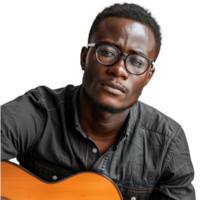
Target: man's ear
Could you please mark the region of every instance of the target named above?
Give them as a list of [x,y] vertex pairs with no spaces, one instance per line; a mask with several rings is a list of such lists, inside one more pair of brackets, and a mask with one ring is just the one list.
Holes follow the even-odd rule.
[[86,57],[87,57],[88,49],[86,47],[82,47],[80,59],[80,63],[83,71],[85,69]]
[[155,71],[155,68],[152,66],[149,72],[148,77],[146,81],[145,86],[148,84],[152,77]]

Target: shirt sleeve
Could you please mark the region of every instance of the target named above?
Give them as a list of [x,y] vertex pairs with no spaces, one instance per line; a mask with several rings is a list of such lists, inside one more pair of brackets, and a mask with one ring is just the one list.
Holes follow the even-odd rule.
[[152,194],[152,199],[155,200],[195,200],[195,191],[193,186],[191,183],[194,177],[194,171],[190,156],[189,150],[186,138],[183,130],[181,129],[178,134],[172,142],[169,148],[167,157],[166,158],[168,164],[167,165],[163,173],[163,174],[158,182],[155,187],[155,189]]
[[44,121],[44,106],[39,94],[36,90],[31,90],[33,91],[28,92],[24,95],[19,97],[14,100],[7,103],[1,106],[1,160],[8,160],[22,155],[27,152],[38,136],[41,132]]

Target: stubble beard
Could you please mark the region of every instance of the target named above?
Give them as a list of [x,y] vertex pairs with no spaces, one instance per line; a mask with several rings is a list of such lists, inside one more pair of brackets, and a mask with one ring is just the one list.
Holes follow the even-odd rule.
[[[125,107],[117,108],[116,107],[107,105],[95,100],[92,96],[87,93],[87,91],[82,83],[86,81],[84,80],[88,80],[88,81],[85,82],[90,82],[89,79],[90,81],[93,78],[87,75],[89,74],[85,73],[84,72],[84,76],[82,73],[81,78],[81,90],[85,98],[90,106],[95,110],[103,110],[112,114],[115,114],[120,113],[130,108],[135,104],[137,100],[135,101],[130,105]],[[138,99],[140,99],[144,94],[145,87],[143,87],[142,91],[140,93],[137,98]],[[90,83],[86,83],[85,85],[89,84]]]

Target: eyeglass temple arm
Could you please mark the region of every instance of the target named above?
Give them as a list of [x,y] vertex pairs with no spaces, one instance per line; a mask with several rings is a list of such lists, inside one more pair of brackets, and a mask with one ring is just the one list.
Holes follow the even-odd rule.
[[86,45],[89,47],[95,47],[95,43],[91,43],[91,44]]

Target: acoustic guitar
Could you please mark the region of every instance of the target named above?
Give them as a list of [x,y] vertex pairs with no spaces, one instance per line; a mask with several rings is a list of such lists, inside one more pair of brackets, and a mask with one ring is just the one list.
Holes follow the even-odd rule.
[[42,180],[26,170],[15,164],[5,161],[1,161],[1,199],[18,200],[123,200],[119,190],[115,184],[108,178],[100,174],[92,172],[84,172],[78,173],[60,181],[51,183]]

